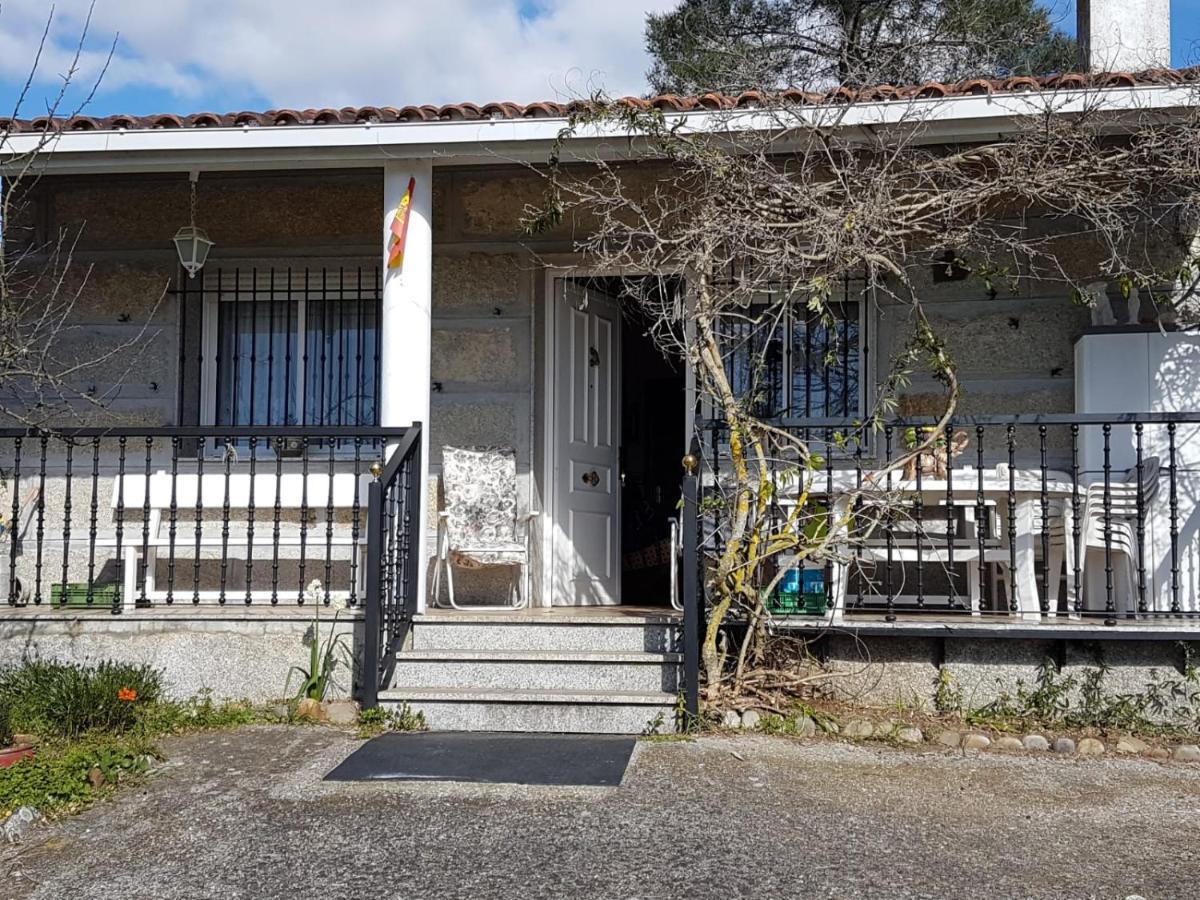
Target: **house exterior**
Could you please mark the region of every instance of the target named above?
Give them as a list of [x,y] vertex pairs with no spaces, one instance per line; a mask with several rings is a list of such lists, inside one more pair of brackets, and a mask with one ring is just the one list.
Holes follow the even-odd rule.
[[[361,670],[339,689],[425,709],[435,727],[637,731],[673,717],[679,690],[694,689],[699,578],[677,535],[704,526],[695,502],[719,474],[719,453],[691,443],[701,429],[691,373],[659,354],[621,307],[618,273],[594,271],[574,253],[576,221],[532,238],[520,229],[520,212],[544,190],[539,170],[570,111],[560,103],[496,104],[77,119],[53,124],[32,206],[37,239],[77,231],[69,277],[78,290],[60,353],[90,359],[75,419],[3,430],[6,609],[0,609],[0,655],[124,656],[163,665],[176,691],[278,697],[314,615],[352,640]],[[1189,372],[1200,344],[1188,330],[1162,332],[1136,320],[1094,327],[1090,311],[1033,284],[1006,298],[973,281],[936,281],[924,292],[932,318],[961,364],[966,452],[946,473],[917,476],[916,502],[948,512],[939,548],[890,532],[868,554],[886,573],[868,578],[830,564],[821,582],[830,602],[810,615],[780,613],[778,624],[811,633],[828,661],[858,668],[862,697],[930,696],[938,664],[957,666],[983,698],[997,675],[1034,667],[1051,648],[1069,662],[1098,645],[1132,682],[1156,666],[1173,665],[1200,609],[1191,434],[1200,423],[1199,395],[1171,373]],[[814,429],[863,414],[899,337],[899,313],[846,286],[839,366],[811,366],[822,331],[799,317],[780,359],[785,406]],[[430,590],[445,497],[481,480],[469,470],[443,482],[447,448],[508,448],[514,480],[499,479],[525,572],[453,565],[454,603]],[[927,104],[932,139],[949,142],[1000,130],[1031,103],[1028,80],[917,88],[903,105]],[[1132,109],[1186,107],[1193,72],[1043,79],[1033,94],[1055,93],[1062,115],[1097,96]],[[641,99],[700,128],[741,115],[752,128],[757,96]],[[194,279],[182,270],[171,238],[190,220],[193,188],[196,218],[215,245]],[[606,125],[578,138],[578,153],[625,157],[627,134]],[[862,100],[839,118],[844,128],[906,114],[889,101]],[[1101,544],[1053,563],[1087,536],[1067,539],[1092,502]],[[907,415],[935,412],[936,386],[916,381],[904,400]],[[37,142],[47,123],[8,123],[6,153]],[[862,455],[829,463],[829,497],[862,466]],[[697,449],[708,475],[688,475],[678,461]],[[866,644],[873,668],[857,666]]]

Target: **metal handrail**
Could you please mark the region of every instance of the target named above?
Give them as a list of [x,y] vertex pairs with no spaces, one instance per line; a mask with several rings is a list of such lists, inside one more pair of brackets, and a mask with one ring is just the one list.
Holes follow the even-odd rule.
[[366,709],[377,705],[380,690],[389,684],[395,661],[395,654],[403,642],[416,610],[419,585],[419,527],[422,498],[421,423],[414,423],[383,464],[372,470],[374,477],[368,488],[368,517],[367,576],[365,605],[362,703]]
[[671,608],[682,612],[684,608],[680,594],[679,577],[679,558],[682,552],[679,523],[677,518],[668,519],[670,552],[669,557],[670,601]]

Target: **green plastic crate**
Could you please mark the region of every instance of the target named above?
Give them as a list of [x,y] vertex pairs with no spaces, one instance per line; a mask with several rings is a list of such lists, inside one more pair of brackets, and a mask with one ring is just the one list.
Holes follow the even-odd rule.
[[797,615],[820,616],[825,614],[827,610],[826,597],[824,593],[806,593],[802,594],[786,592],[777,592],[769,600],[767,606],[769,612],[784,615]]
[[58,583],[51,586],[51,603],[53,607],[80,608],[110,607],[121,602],[121,586],[117,584],[98,584],[92,586],[92,603],[88,604],[88,583]]

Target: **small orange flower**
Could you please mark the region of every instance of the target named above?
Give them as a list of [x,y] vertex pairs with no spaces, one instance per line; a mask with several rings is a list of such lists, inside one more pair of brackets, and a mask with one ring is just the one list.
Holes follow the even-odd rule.
[[128,687],[123,687],[118,690],[118,700],[129,702],[133,702],[137,700],[138,694],[136,690]]

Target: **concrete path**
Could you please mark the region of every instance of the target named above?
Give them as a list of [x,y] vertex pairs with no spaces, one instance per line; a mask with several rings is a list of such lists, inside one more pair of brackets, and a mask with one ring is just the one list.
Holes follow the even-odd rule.
[[86,900],[90,898],[477,898],[688,898],[795,897],[1180,898],[1200,896],[1200,767],[1119,759],[1084,760],[928,753],[832,743],[746,738],[639,744],[622,787],[577,789],[427,784],[323,784],[319,778],[359,744],[352,737],[328,729],[261,728],[175,739],[167,745],[171,760],[144,784],[59,826],[43,829],[33,843],[0,852],[4,883],[0,897]]

